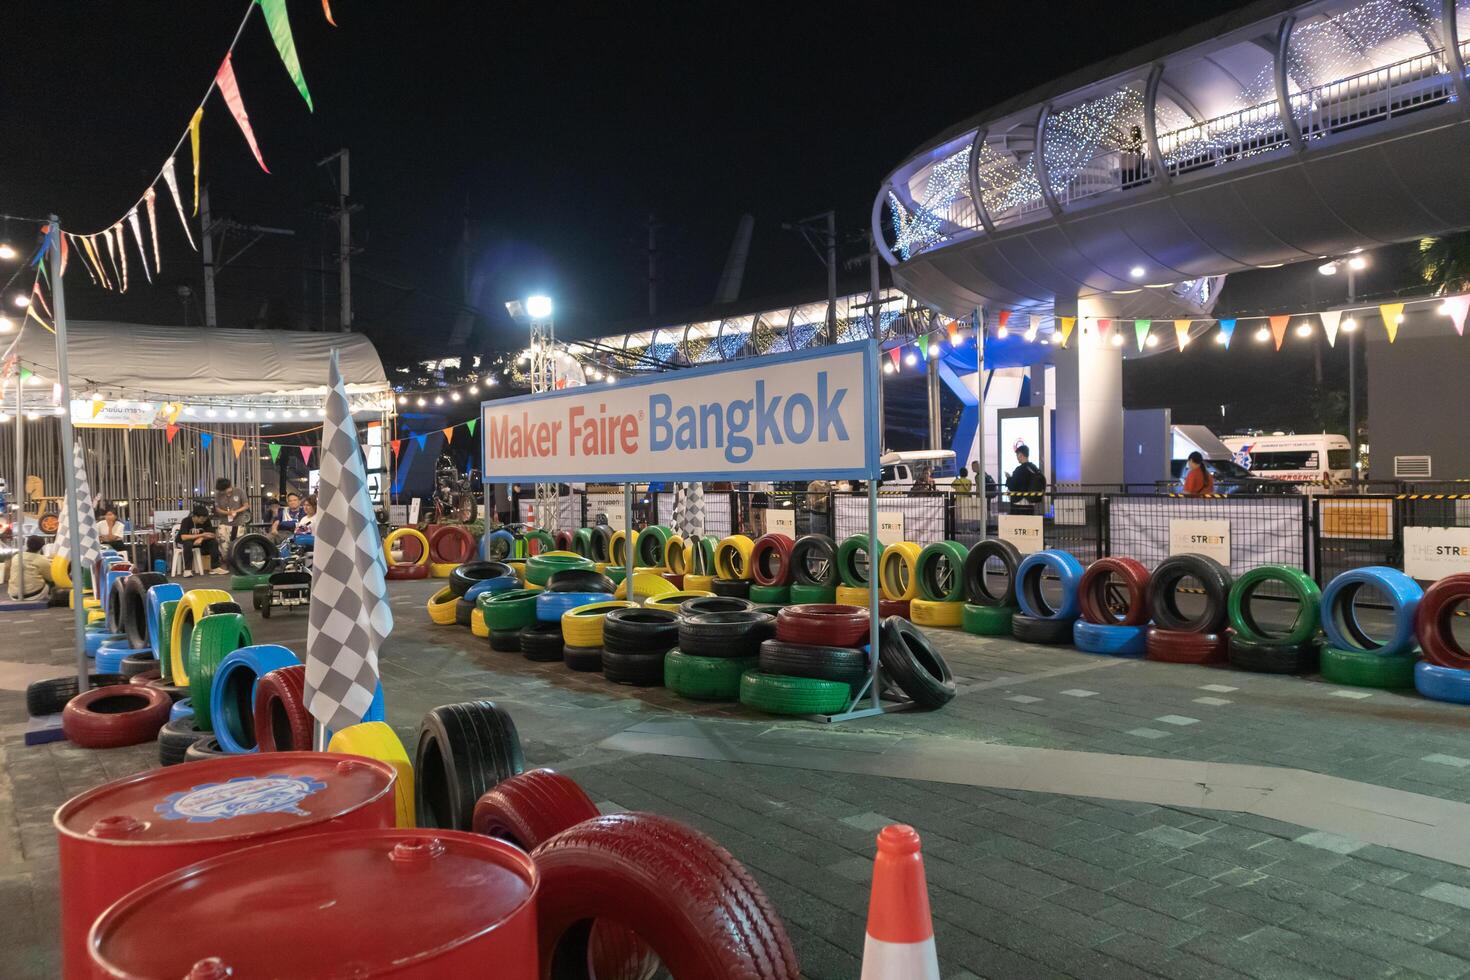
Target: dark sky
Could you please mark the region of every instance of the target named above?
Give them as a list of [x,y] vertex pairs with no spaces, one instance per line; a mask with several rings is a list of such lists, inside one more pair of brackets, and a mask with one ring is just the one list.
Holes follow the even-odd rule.
[[[471,336],[476,349],[509,339],[503,300],[543,289],[558,298],[558,329],[588,335],[646,311],[644,221],[652,211],[662,224],[660,307],[668,311],[709,302],[738,216],[749,210],[758,221],[744,296],[825,287],[824,270],[782,223],[834,207],[855,256],[878,182],[914,146],[968,115],[1035,84],[1230,8],[1223,2],[962,4],[822,3],[396,3],[332,0],[339,28],[326,26],[318,0],[290,0],[292,23],[317,112],[308,114],[275,54],[258,10],[233,57],[243,96],[272,176],[258,172],[217,93],[209,102],[203,128],[204,172],[216,214],[297,231],[249,251],[219,277],[221,325],[315,326],[336,320],[335,232],[313,207],[334,200],[333,184],[314,161],[345,145],[352,150],[355,239],[364,250],[354,265],[358,321],[391,360],[410,352],[444,352],[464,303],[489,315]],[[56,210],[73,229],[107,225],[133,202],[181,132],[246,6],[223,0],[55,0],[9,5],[0,50],[1,210],[26,214]],[[108,296],[69,275],[73,316],[198,323],[201,270],[166,206],[161,218],[165,269],[152,288],[136,281],[126,297]],[[460,291],[465,268],[479,284],[474,296]],[[181,181],[190,179],[187,146],[178,160]],[[195,292],[191,307],[177,295],[184,284]]]

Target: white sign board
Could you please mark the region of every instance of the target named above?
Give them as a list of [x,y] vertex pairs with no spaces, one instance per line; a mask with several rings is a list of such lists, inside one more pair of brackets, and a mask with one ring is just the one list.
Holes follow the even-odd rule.
[[646,480],[745,480],[757,475],[772,479],[873,479],[878,473],[877,417],[874,384],[876,349],[871,342],[859,342],[722,365],[673,371],[610,386],[588,386],[481,403],[481,432],[486,482],[640,482]]
[[1170,556],[1184,554],[1198,554],[1211,558],[1229,569],[1231,557],[1230,521],[1215,519],[1207,520],[1185,519],[1172,519],[1169,523],[1169,552]]
[[406,523],[410,525],[416,525],[419,521],[422,500],[418,497],[411,498],[408,508],[408,518]]
[[886,546],[902,542],[905,538],[904,514],[900,511],[881,511],[877,511],[877,536],[880,543]]
[[1404,571],[1414,579],[1433,581],[1452,574],[1470,572],[1470,527],[1407,527],[1403,527]]
[[787,508],[773,508],[765,510],[765,524],[767,533],[777,533],[786,535],[794,540],[796,536],[796,516],[794,510]]
[[1043,537],[1044,518],[1039,515],[1025,515],[1003,514],[998,516],[998,539],[1011,543],[1023,555],[1037,553],[1044,550]]

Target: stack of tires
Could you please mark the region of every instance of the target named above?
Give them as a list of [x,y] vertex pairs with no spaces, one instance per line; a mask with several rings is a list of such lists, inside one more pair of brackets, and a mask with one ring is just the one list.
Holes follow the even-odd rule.
[[[1017,549],[1009,542],[996,539],[983,539],[972,547],[965,559],[963,577],[967,602],[962,610],[962,627],[966,633],[985,636],[1010,636],[1013,617],[1016,611],[1016,579],[1021,557]],[[995,584],[992,567],[1001,575],[1001,584]]]
[[[1012,636],[1023,642],[1042,644],[1069,644],[1073,642],[1075,623],[1079,616],[1078,594],[1083,573],[1081,563],[1070,553],[1056,549],[1048,549],[1025,556],[1016,568],[1015,591],[1019,611],[1012,615],[1011,628]],[[1045,582],[1054,577],[1060,585],[1060,596],[1055,600],[1048,596]]]
[[1149,571],[1139,562],[1130,558],[1104,557],[1090,564],[1082,575],[1077,591],[1079,616],[1073,627],[1073,643],[1081,652],[1122,657],[1140,657],[1145,654],[1149,619]]
[[752,585],[752,557],[754,550],[754,541],[744,534],[734,534],[721,539],[715,547],[714,554],[715,577],[709,588],[718,596],[749,599]]
[[417,580],[429,577],[430,546],[427,537],[415,528],[398,528],[389,532],[384,541],[384,551],[387,567],[384,577],[389,580]]
[[917,583],[918,595],[910,601],[911,621],[918,626],[961,628],[966,595],[964,568],[969,553],[963,544],[955,541],[940,541],[928,545],[920,551],[914,567],[914,577]]
[[784,607],[774,619],[774,637],[758,643],[758,658],[737,680],[737,692],[743,705],[772,714],[833,714],[845,710],[870,676],[869,658],[865,650],[870,634],[869,610],[861,607],[835,604],[806,604]]
[[742,675],[756,666],[762,643],[775,635],[776,617],[770,613],[755,610],[749,600],[732,597],[687,599],[679,610],[676,629],[677,646],[665,656],[663,683],[673,694],[692,699],[714,701],[734,701],[740,696]]
[[777,533],[768,533],[755,541],[749,556],[750,575],[753,582],[748,591],[747,598],[757,604],[783,606],[791,602],[791,585],[793,574],[792,554],[795,542],[788,535]]
[[581,672],[600,672],[602,668],[605,618],[614,609],[634,608],[638,604],[624,600],[604,600],[578,606],[563,613],[561,622],[563,639],[562,660],[570,670]]
[[475,635],[488,636],[482,618],[476,615],[476,603],[481,595],[491,595],[520,588],[520,581],[511,567],[506,562],[474,560],[457,565],[449,574],[447,585],[431,596],[427,602],[427,609],[433,622],[444,625],[453,624],[469,627]]
[[[1228,660],[1233,667],[1247,671],[1286,674],[1314,673],[1319,667],[1321,647],[1318,637],[1320,618],[1321,590],[1310,575],[1298,568],[1281,565],[1263,565],[1249,570],[1235,580],[1229,592],[1227,614],[1231,629],[1228,645]],[[1284,629],[1274,629],[1262,623],[1257,615],[1255,603],[1262,587],[1286,590],[1297,602],[1297,613],[1292,623]]]
[[[865,534],[855,534],[843,540],[835,551],[835,565],[839,583],[835,588],[833,601],[839,604],[869,607],[873,572],[881,558],[883,547],[880,541],[876,546],[876,552],[870,544],[869,536]],[[909,615],[910,611],[906,603],[890,600],[883,596],[880,587],[880,615]]]
[[1416,631],[1424,659],[1414,667],[1414,683],[1416,690],[1426,698],[1470,705],[1470,652],[1454,637],[1450,620],[1470,597],[1470,574],[1454,574],[1438,580],[1427,589],[1417,605],[1415,619]]
[[[521,627],[518,639],[519,649],[525,659],[535,662],[563,662],[566,642],[563,632],[563,616],[582,607],[611,602],[615,600],[608,577],[594,571],[589,562],[583,567],[562,567],[543,580],[545,590],[534,594],[534,621]],[[532,574],[530,562],[536,562],[533,557],[528,564],[528,576]],[[542,577],[538,571],[534,577]]]
[[[1227,630],[1228,602],[1233,582],[1230,572],[1218,562],[1206,556],[1195,554],[1182,554],[1166,558],[1156,566],[1150,579],[1149,607],[1153,625],[1148,631],[1146,641],[1146,659],[1160,662],[1219,665],[1228,661],[1229,637]],[[1190,589],[1200,595],[1200,609],[1192,614],[1185,611],[1180,606],[1181,588],[1188,580],[1196,584]]]
[[[1415,625],[1424,590],[1406,574],[1390,567],[1372,566],[1340,573],[1323,589],[1321,600],[1322,627],[1328,644],[1321,650],[1320,671],[1323,680],[1347,686],[1394,689],[1415,688],[1418,653]],[[1359,620],[1354,602],[1364,587],[1371,588],[1387,601],[1391,623],[1389,636],[1381,638],[1372,637]],[[1432,608],[1426,626],[1436,621],[1445,626],[1445,611]],[[1430,626],[1431,635],[1440,640],[1447,631],[1439,632]],[[1436,595],[1436,604],[1444,602],[1447,592]],[[1448,604],[1451,614],[1455,603]]]
[[710,536],[696,536],[686,541],[678,537],[672,537],[665,549],[665,563],[672,581],[676,580],[680,590],[695,592],[711,592],[715,575],[714,551],[718,540]]
[[665,682],[665,659],[679,642],[680,615],[672,610],[633,606],[613,609],[604,616],[601,664],[604,678],[611,682],[638,686],[657,686]]

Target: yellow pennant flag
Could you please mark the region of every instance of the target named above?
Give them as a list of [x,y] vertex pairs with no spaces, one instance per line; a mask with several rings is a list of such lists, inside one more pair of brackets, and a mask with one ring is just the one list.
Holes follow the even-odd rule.
[[441,430],[445,436],[447,443],[452,443],[452,440],[454,432],[454,426],[446,427]]
[[166,407],[167,413],[167,420],[170,425],[176,424],[183,407],[181,403],[171,403]]
[[234,456],[238,459],[241,452],[247,440],[236,438],[231,439]]
[[1061,327],[1061,346],[1066,347],[1068,343],[1075,326],[1077,318],[1074,316],[1064,316],[1059,318]]
[[95,419],[100,413],[106,403],[101,399],[93,399],[91,403],[92,413],[91,417]]
[[202,119],[203,109],[202,104],[192,116],[189,125],[189,130],[193,162],[194,184],[194,214],[198,215],[199,197],[200,157],[200,124]]
[[1182,352],[1190,340],[1189,331],[1192,323],[1192,319],[1174,319],[1174,325],[1178,349]]
[[1380,311],[1387,333],[1389,341],[1392,344],[1395,340],[1405,303],[1379,304]]

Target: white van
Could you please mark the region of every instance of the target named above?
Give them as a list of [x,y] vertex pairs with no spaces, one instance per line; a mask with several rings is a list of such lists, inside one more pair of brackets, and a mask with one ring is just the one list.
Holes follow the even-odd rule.
[[1349,481],[1352,476],[1350,443],[1345,436],[1326,434],[1263,434],[1255,436],[1230,436],[1222,440],[1231,451],[1236,461],[1254,477],[1303,483],[1341,483]]
[[886,453],[880,459],[880,486],[886,490],[904,490],[914,485],[918,469],[928,469],[936,485],[936,489],[947,490],[957,474],[955,453],[951,450],[920,450]]

